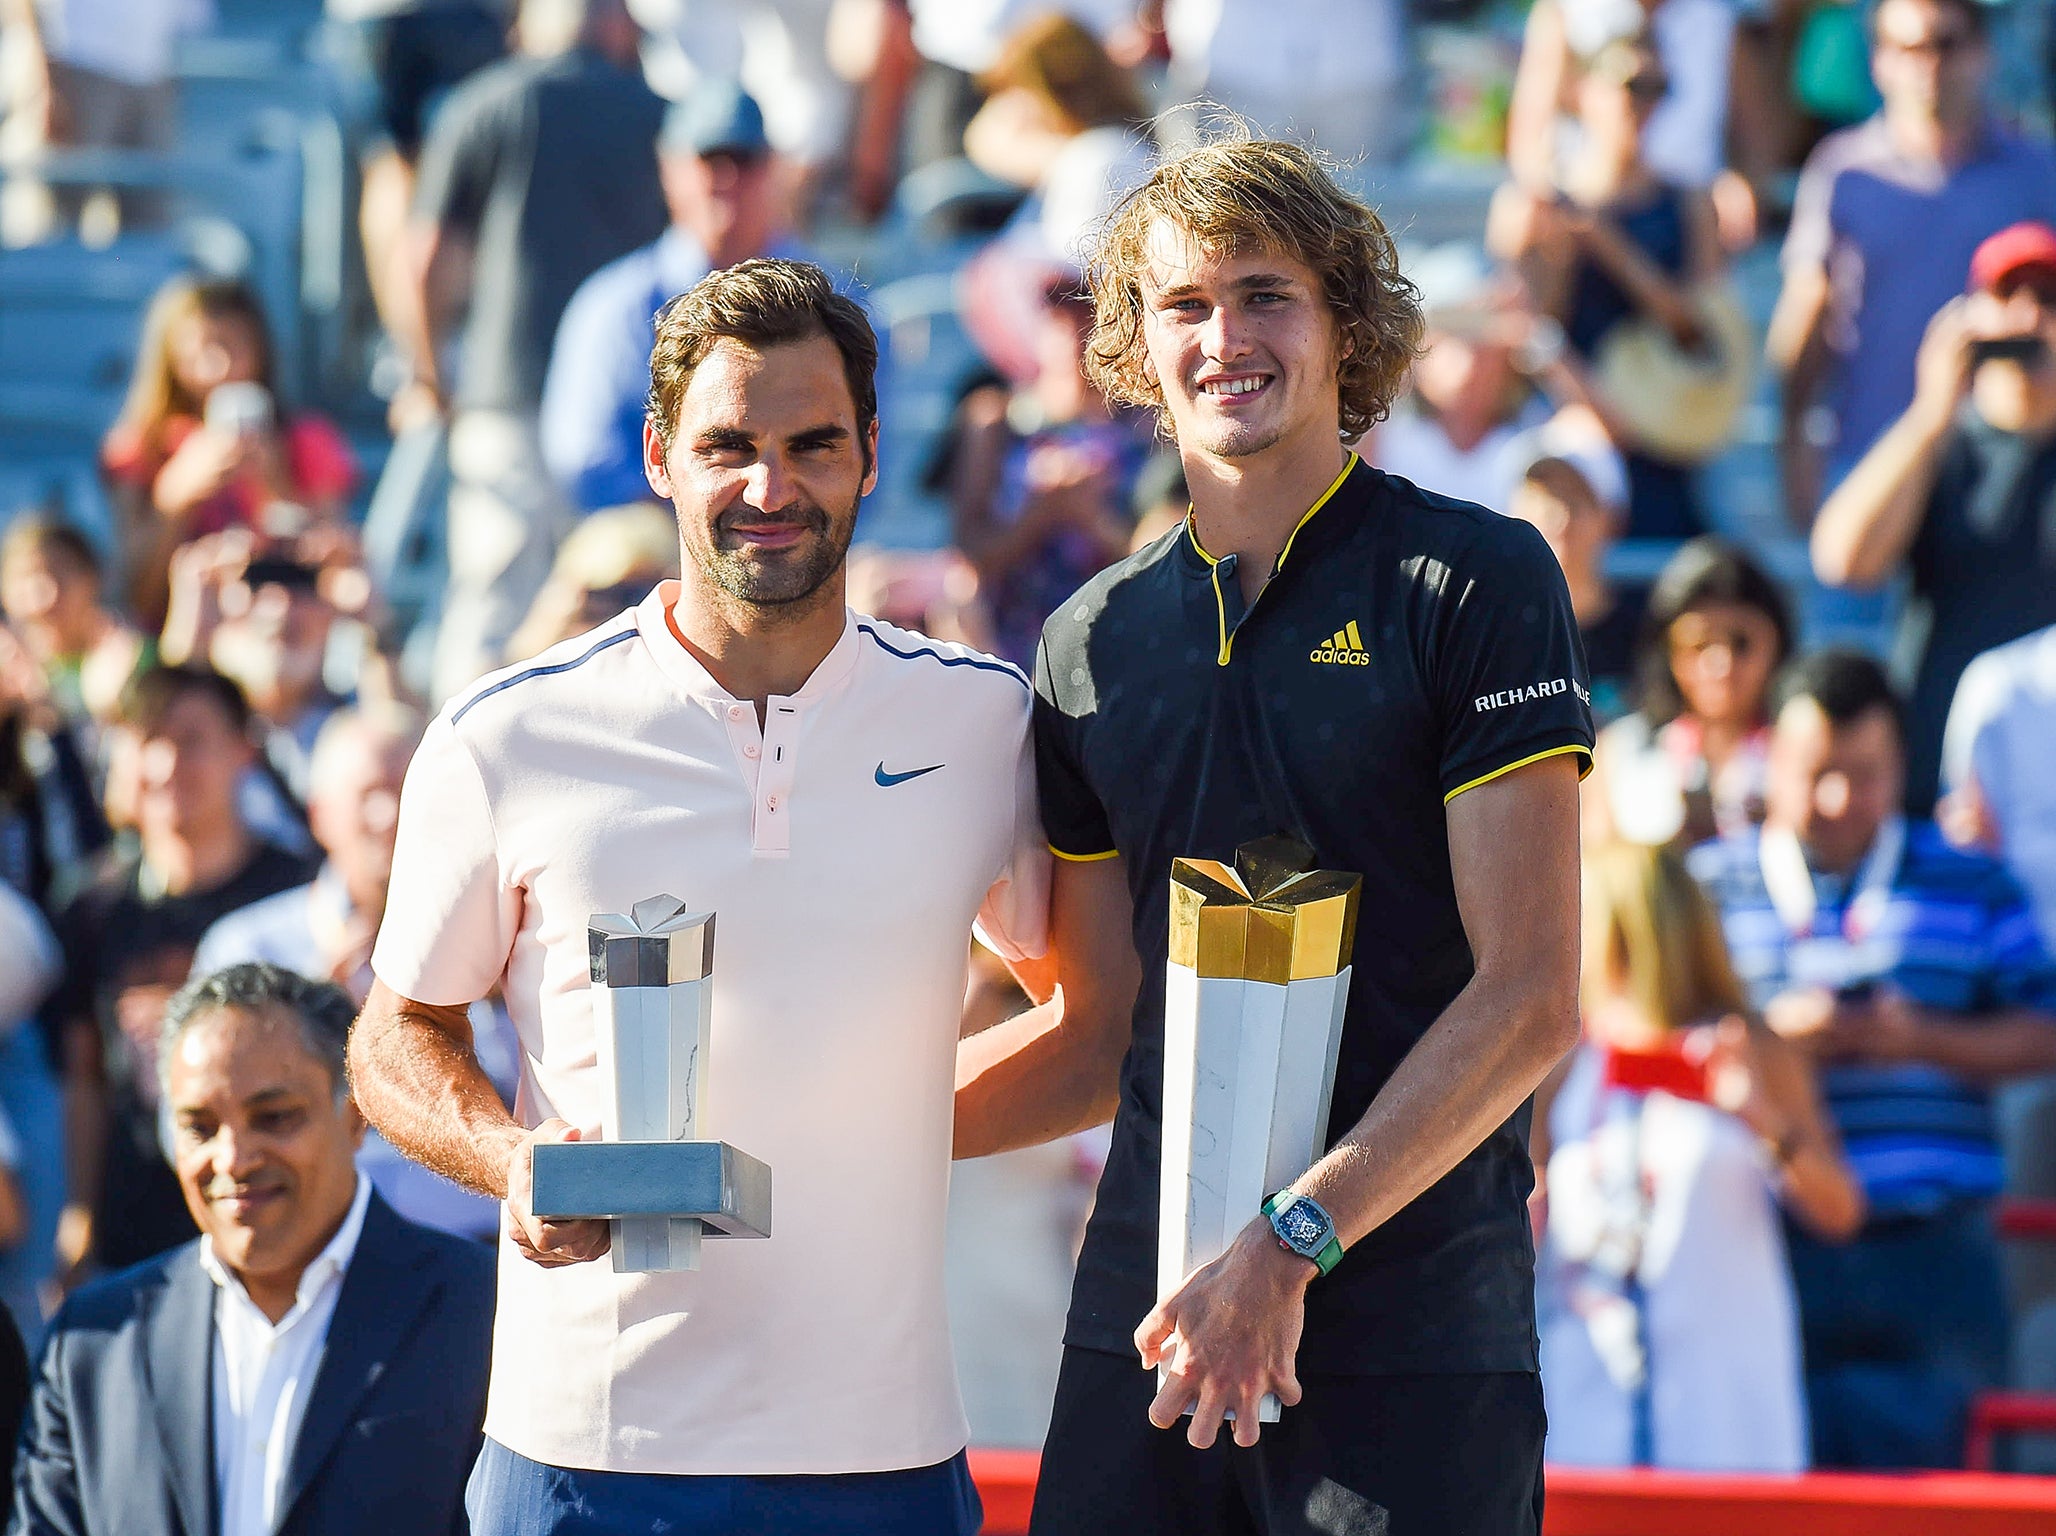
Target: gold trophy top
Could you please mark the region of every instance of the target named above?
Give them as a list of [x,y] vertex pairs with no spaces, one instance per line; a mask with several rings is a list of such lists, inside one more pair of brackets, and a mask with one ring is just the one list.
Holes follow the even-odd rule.
[[1169,959],[1206,977],[1237,978],[1276,984],[1339,974],[1353,951],[1361,882],[1358,874],[1315,869],[1311,848],[1281,833],[1242,844],[1231,867],[1214,860],[1176,858],[1172,861]]

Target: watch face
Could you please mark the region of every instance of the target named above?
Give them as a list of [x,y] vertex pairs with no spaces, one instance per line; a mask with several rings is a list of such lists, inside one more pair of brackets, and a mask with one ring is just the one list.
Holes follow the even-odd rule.
[[1328,1225],[1302,1203],[1295,1204],[1279,1212],[1276,1218],[1276,1227],[1280,1236],[1296,1250],[1310,1255],[1316,1253],[1324,1246],[1328,1235]]

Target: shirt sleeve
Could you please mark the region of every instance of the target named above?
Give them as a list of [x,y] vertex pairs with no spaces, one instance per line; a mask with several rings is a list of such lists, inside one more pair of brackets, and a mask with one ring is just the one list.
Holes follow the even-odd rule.
[[493,98],[479,94],[476,83],[470,91],[461,89],[434,121],[423,148],[413,201],[413,214],[418,220],[473,238],[479,230],[498,165],[499,116]]
[[1556,561],[1538,532],[1525,523],[1499,517],[1489,524],[1460,566],[1450,572],[1442,600],[1451,606],[1437,647],[1434,681],[1442,727],[1441,784],[1445,801],[1526,764],[1555,755],[1577,755],[1581,775],[1589,770],[1594,739],[1587,668],[1566,585]]
[[1034,750],[1040,814],[1050,852],[1062,859],[1085,862],[1114,857],[1117,851],[1104,807],[1088,783],[1076,749],[1077,722],[1065,714],[1057,698],[1048,657],[1047,636],[1037,651],[1033,719]]
[[1838,172],[1831,146],[1824,146],[1829,152],[1816,151],[1801,169],[1780,262],[1783,271],[1825,266],[1833,246],[1832,203]]
[[475,762],[445,716],[432,725],[408,770],[403,789],[389,897],[372,957],[373,973],[392,990],[409,999],[437,1006],[465,1006],[488,994],[503,974],[521,923],[522,893],[503,879],[489,801]]
[[1048,947],[1051,861],[1038,810],[1035,753],[1030,711],[1023,709],[1018,730],[1008,860],[986,894],[974,930],[981,942],[1005,959],[1016,960],[1044,955]]
[[1988,799],[1996,787],[1990,774],[1988,731],[2012,701],[2012,677],[2003,656],[1988,652],[1974,659],[1963,673],[1955,691],[1944,730],[1942,753],[1942,787],[1945,792],[1961,789],[1974,778]]

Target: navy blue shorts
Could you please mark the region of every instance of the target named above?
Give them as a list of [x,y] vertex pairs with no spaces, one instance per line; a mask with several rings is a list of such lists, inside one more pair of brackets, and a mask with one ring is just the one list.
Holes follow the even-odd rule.
[[677,1476],[568,1469],[534,1462],[487,1438],[468,1485],[466,1501],[473,1536],[616,1536],[620,1533],[660,1531],[683,1536],[975,1536],[982,1522],[982,1508],[963,1453],[936,1465],[899,1471],[839,1475]]

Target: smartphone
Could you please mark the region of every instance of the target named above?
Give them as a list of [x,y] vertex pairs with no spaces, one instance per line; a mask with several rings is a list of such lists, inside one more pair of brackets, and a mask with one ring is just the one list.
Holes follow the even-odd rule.
[[270,430],[275,418],[275,408],[271,394],[261,383],[236,381],[217,385],[208,394],[204,409],[204,422],[208,428],[236,435]]
[[250,561],[244,569],[243,582],[253,592],[270,585],[279,586],[289,591],[315,591],[318,585],[319,568],[286,557],[264,556]]
[[1682,1037],[1675,1041],[1648,1050],[1630,1051],[1608,1046],[1605,1051],[1603,1085],[1638,1092],[1660,1091],[1680,1099],[1706,1103],[1711,1095],[1705,1062],[1687,1058]]
[[2031,364],[2040,363],[2047,355],[2047,343],[2041,335],[2034,333],[2021,335],[1973,339],[1968,345],[1968,359],[1973,368],[1985,362],[2000,360]]

